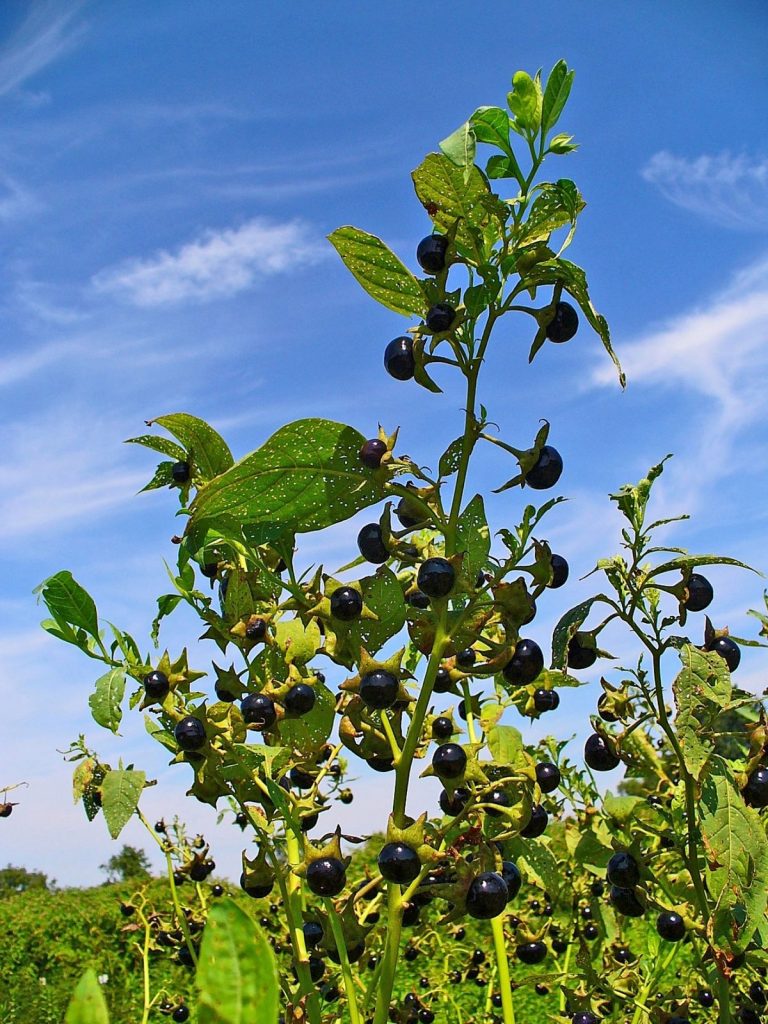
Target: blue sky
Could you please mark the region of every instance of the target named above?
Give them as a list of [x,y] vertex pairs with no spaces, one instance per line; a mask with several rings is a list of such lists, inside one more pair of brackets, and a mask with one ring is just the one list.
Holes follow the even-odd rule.
[[[377,422],[401,427],[402,450],[430,465],[458,431],[461,396],[448,376],[442,398],[390,380],[381,369],[381,351],[407,323],[366,298],[324,241],[329,231],[348,222],[378,233],[409,265],[428,223],[410,188],[410,170],[479,105],[502,103],[514,70],[548,68],[562,56],[577,70],[573,94],[560,127],[581,142],[578,154],[553,159],[549,174],[574,178],[588,202],[570,256],[588,270],[594,302],[608,318],[630,381],[625,394],[586,326],[568,346],[547,346],[528,370],[529,322],[503,324],[482,385],[484,401],[508,441],[526,447],[544,416],[567,465],[559,489],[573,500],[554,511],[546,536],[571,562],[573,580],[614,549],[617,521],[607,495],[669,451],[676,452],[658,490],[658,514],[693,513],[693,522],[669,535],[672,543],[741,557],[766,571],[768,320],[768,94],[765,63],[768,14],[760,2],[578,2],[566,5],[443,4],[262,4],[189,0],[183,4],[7,1],[0,8],[0,231],[4,263],[0,283],[0,513],[5,543],[5,571],[0,578],[0,679],[3,713],[0,783],[30,782],[4,832],[1,858],[45,870],[66,884],[92,882],[112,849],[102,822],[89,826],[70,800],[68,770],[57,753],[81,730],[108,760],[123,751],[161,780],[145,799],[149,816],[171,815],[188,780],[170,770],[130,715],[119,740],[101,734],[86,714],[93,667],[43,636],[31,590],[44,577],[66,566],[93,591],[104,616],[146,638],[154,595],[164,588],[175,499],[167,493],[134,496],[152,472],[151,457],[121,442],[157,414],[185,410],[211,420],[241,456],[293,417],[327,414],[373,435]],[[761,580],[732,570],[711,570],[717,593],[714,617],[737,635],[755,636],[757,624],[743,613],[761,602]],[[340,819],[359,832],[375,826],[391,779],[362,779],[360,797]],[[323,539],[307,537],[302,552],[333,567],[349,559],[363,515]],[[569,696],[544,725],[561,734],[585,729],[595,685]],[[535,628],[543,647],[560,612],[589,590],[589,581],[547,596]],[[487,488],[503,481],[508,466],[490,452],[479,459],[474,486]],[[494,528],[512,524],[521,503],[516,490],[493,501]],[[240,839],[230,828],[215,841],[216,860],[233,873]],[[170,647],[193,641],[195,624],[180,619],[164,636]],[[764,686],[757,659],[745,656],[739,680],[757,690]],[[210,826],[207,810],[191,804],[183,810],[194,826]],[[618,635],[612,648],[629,659],[633,649]],[[132,825],[125,839],[150,845]]]

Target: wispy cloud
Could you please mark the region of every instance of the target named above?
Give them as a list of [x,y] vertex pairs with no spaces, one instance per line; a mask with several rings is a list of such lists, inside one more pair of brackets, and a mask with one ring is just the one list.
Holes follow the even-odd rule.
[[44,1],[30,4],[29,13],[9,40],[0,50],[0,96],[11,93],[20,88],[24,83],[51,63],[74,48],[83,38],[86,26],[77,19],[83,3],[73,0],[65,4],[54,0]]
[[167,306],[187,302],[202,302],[229,297],[252,287],[258,280],[322,259],[326,249],[309,234],[307,226],[298,221],[275,223],[256,217],[238,228],[206,231],[203,235],[172,252],[163,250],[146,259],[128,261],[100,272],[91,281],[96,291],[112,295],[141,307]]
[[16,220],[40,209],[41,205],[33,193],[10,176],[0,172],[0,221],[9,221]]
[[768,230],[768,158],[754,159],[725,152],[715,155],[702,155],[692,159],[676,156],[665,150],[655,154],[641,171],[642,178],[657,187],[668,200],[681,207],[729,229],[755,231]]

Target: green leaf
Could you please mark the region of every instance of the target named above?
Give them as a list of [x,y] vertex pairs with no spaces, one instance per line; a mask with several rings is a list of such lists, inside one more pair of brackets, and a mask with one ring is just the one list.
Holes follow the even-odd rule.
[[427,308],[426,299],[418,280],[388,247],[378,237],[351,226],[343,226],[331,233],[328,238],[340,256],[345,265],[369,295],[386,307],[405,316],[423,316]]
[[453,440],[440,458],[439,463],[439,476],[442,478],[450,476],[458,470],[461,460],[462,453],[464,448],[464,437],[463,435]]
[[495,155],[490,157],[486,165],[486,173],[489,179],[503,179],[517,177],[518,170],[518,166],[515,160],[508,156]]
[[157,646],[159,638],[159,630],[161,620],[171,614],[183,598],[178,594],[166,594],[157,598],[158,611],[152,622],[151,629],[151,638],[154,645]]
[[455,131],[439,143],[439,147],[448,159],[458,167],[467,168],[473,164],[476,151],[476,137],[470,122],[466,122]]
[[714,737],[708,728],[719,712],[730,700],[732,691],[729,673],[725,662],[716,652],[703,652],[691,645],[687,645],[679,652],[683,668],[672,684],[677,709],[676,728],[685,764],[692,776],[698,781],[714,750]]
[[553,632],[552,647],[552,668],[566,670],[568,645],[572,636],[578,631],[586,619],[593,604],[602,598],[602,595],[586,600],[568,611],[560,618]]
[[691,569],[708,565],[729,565],[743,568],[761,575],[756,569],[734,558],[714,555],[684,555],[666,562],[650,571],[647,578],[649,579],[667,571]]
[[463,567],[465,574],[473,580],[479,571],[485,567],[490,549],[490,533],[485,513],[483,497],[477,493],[462,512],[458,519],[456,535],[456,551],[465,553]]
[[490,220],[490,215],[482,199],[490,195],[487,182],[478,168],[473,166],[466,182],[462,169],[455,166],[448,158],[441,154],[429,154],[412,175],[416,193],[420,201],[429,211],[438,230],[446,233],[458,222],[455,238],[457,245],[465,249],[479,262],[484,262],[482,230]]
[[513,77],[513,91],[508,94],[508,104],[519,126],[531,132],[536,132],[541,124],[543,100],[541,86],[538,79],[534,79],[524,71],[517,71]]
[[541,241],[546,242],[553,231],[567,224],[574,226],[579,213],[583,210],[586,204],[574,183],[568,179],[561,179],[554,183],[543,183],[539,188],[539,194],[532,205],[527,218],[523,225],[519,241],[520,245],[528,245]]
[[198,996],[196,1021],[200,1024],[252,1024],[257,1021],[271,1022],[277,1020],[279,988],[274,954],[264,934],[251,917],[230,898],[223,897],[211,908],[204,931],[196,977]]
[[511,726],[494,725],[487,731],[487,739],[488,747],[496,764],[510,766],[517,764],[523,755],[523,742],[521,733],[515,728]]
[[746,948],[765,913],[768,902],[768,841],[759,812],[745,805],[728,762],[719,757],[714,757],[711,772],[703,781],[699,806],[701,817],[701,833],[708,863],[707,886],[716,904],[708,925],[709,939],[716,949],[736,954]]
[[565,60],[560,60],[554,66],[547,80],[543,98],[541,120],[542,128],[545,133],[551,129],[556,124],[569,97],[575,72],[568,70]]
[[390,639],[399,633],[405,624],[406,610],[402,587],[394,573],[386,567],[382,567],[374,575],[361,580],[362,594],[366,606],[377,616],[376,620],[366,619],[358,619],[362,643],[368,650],[377,651]]
[[101,726],[110,730],[116,734],[122,717],[121,704],[125,690],[125,672],[120,668],[113,668],[103,675],[96,681],[94,693],[89,697],[89,703],[94,720]]
[[286,718],[282,720],[279,727],[282,744],[306,754],[316,752],[328,738],[332,730],[335,712],[336,697],[324,684],[316,683],[313,687],[316,699],[313,709],[299,718]]
[[521,869],[524,877],[531,880],[554,898],[562,886],[563,882],[562,871],[559,867],[556,858],[544,840],[539,840],[535,842],[525,842],[522,853],[518,857],[518,865]]
[[306,627],[299,618],[278,621],[275,628],[276,641],[282,652],[285,663],[290,664],[304,665],[314,657],[322,642],[322,637],[316,620],[312,619]]
[[626,826],[634,821],[637,807],[645,802],[639,797],[631,796],[616,796],[609,792],[604,796],[602,805],[605,816],[613,821],[620,827]]
[[82,976],[76,987],[68,1006],[64,1020],[65,1024],[109,1024],[109,1016],[105,999],[94,968],[88,968]]
[[116,839],[135,811],[147,777],[143,771],[131,770],[112,770],[107,773],[102,784],[102,808],[111,838]]
[[221,436],[205,421],[185,413],[176,413],[158,417],[150,422],[161,426],[176,437],[188,452],[195,467],[206,478],[210,479],[226,471],[233,463],[233,458],[229,448]]
[[237,524],[279,523],[298,532],[317,530],[342,521],[381,499],[383,494],[372,473],[361,466],[358,453],[365,440],[359,432],[345,425],[322,419],[305,419],[284,426],[269,438],[263,446],[237,463],[229,470],[201,489],[191,506],[191,519],[187,529],[222,516]]
[[141,489],[140,493],[173,485],[174,483],[172,472],[174,463],[165,461],[159,463],[153,476],[147,484]]
[[63,570],[45,580],[36,590],[58,624],[67,624],[84,629],[89,634],[94,637],[98,637],[98,618],[95,603],[88,593],[76,582],[69,571]]
[[502,150],[506,155],[514,160],[509,140],[510,128],[509,115],[502,108],[491,106],[485,106],[477,109],[470,119],[470,123],[473,129],[477,141],[496,146]]
[[165,455],[175,462],[181,461],[185,461],[187,457],[187,453],[184,448],[167,438],[162,436],[148,435],[142,435],[137,437],[126,439],[125,443],[138,444]]
[[610,332],[606,319],[596,311],[590,300],[585,272],[581,268],[567,260],[559,259],[557,262],[566,268],[568,276],[564,283],[565,289],[576,299],[589,323],[600,337],[606,351],[613,362],[616,368],[622,388],[626,386],[626,378],[611,343]]

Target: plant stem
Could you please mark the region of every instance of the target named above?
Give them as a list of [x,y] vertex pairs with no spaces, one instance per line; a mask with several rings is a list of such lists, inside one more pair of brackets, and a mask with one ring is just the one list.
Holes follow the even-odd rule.
[[[297,973],[302,991],[307,997],[307,1006],[311,1024],[319,1024],[321,1016],[317,993],[309,972],[309,960],[301,922],[302,916],[300,880],[292,870],[286,873],[283,865],[274,860],[275,875],[283,897],[296,964]],[[291,829],[286,829],[286,851],[289,865],[292,869],[302,861],[297,838]]]
[[[562,969],[561,974],[561,979],[567,978],[570,965],[571,957],[574,945],[573,941],[568,942]],[[559,1010],[561,1015],[565,1015],[566,995],[561,986],[559,1002]]]
[[398,884],[390,883],[388,887],[388,915],[386,939],[386,944],[383,957],[379,982],[379,993],[376,1004],[374,1019],[374,1024],[386,1024],[388,1018],[390,1001],[394,983],[399,951],[399,946],[402,922],[402,902]]
[[149,969],[149,950],[151,933],[149,923],[142,911],[140,915],[144,929],[144,940],[142,950],[142,963],[144,1003],[141,1024],[147,1024],[152,1006],[152,1004]]
[[504,913],[492,919],[491,924],[502,1002],[502,1009],[504,1024],[515,1024],[515,1018],[510,979],[503,926]]
[[327,898],[324,900],[340,960],[341,967],[351,1024],[360,1024],[360,1017],[355,989],[345,940],[338,916],[331,899]]

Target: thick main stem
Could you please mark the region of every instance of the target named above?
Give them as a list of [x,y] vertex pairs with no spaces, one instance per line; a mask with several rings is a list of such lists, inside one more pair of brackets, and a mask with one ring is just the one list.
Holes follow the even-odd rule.
[[502,1009],[504,1024],[515,1024],[515,1018],[511,987],[503,925],[504,913],[492,919],[491,924],[502,1004]]
[[347,949],[339,918],[331,900],[326,898],[325,902],[331,927],[338,952],[351,1024],[360,1024],[361,1021]]

